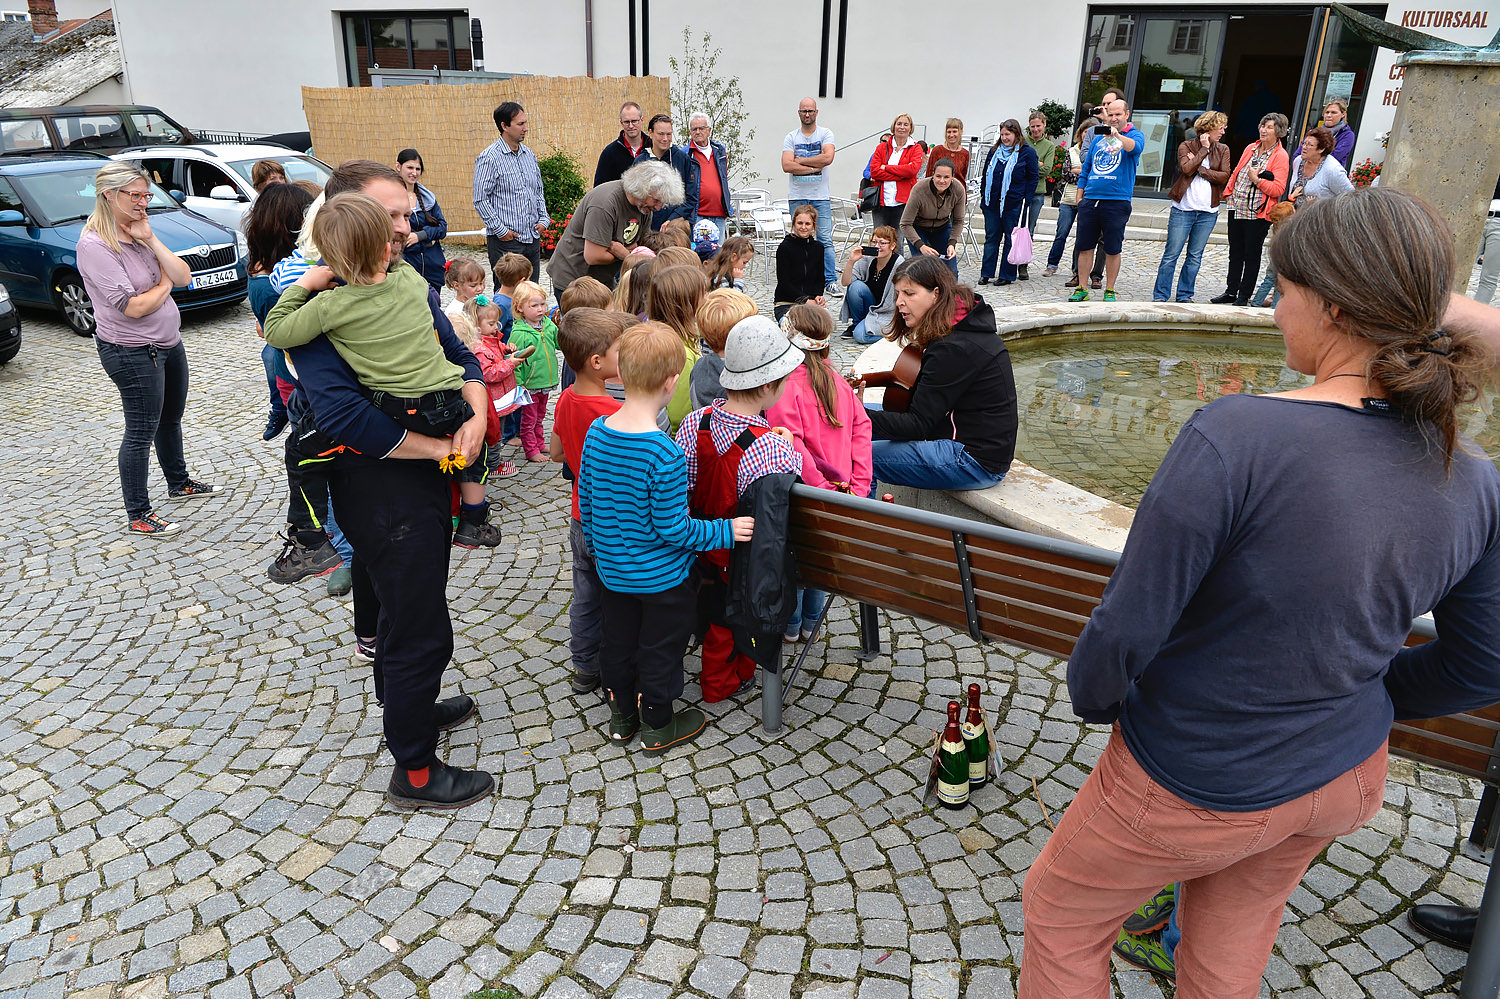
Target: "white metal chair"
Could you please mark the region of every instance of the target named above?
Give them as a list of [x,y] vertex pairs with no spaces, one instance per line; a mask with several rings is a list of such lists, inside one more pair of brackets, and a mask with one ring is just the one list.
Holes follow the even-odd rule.
[[857,201],[843,198],[831,198],[831,205],[833,214],[832,229],[834,238],[840,245],[835,248],[837,257],[840,253],[847,255],[850,244],[863,244],[873,230],[873,223],[870,217],[860,215]]
[[749,209],[749,215],[754,227],[752,241],[755,246],[757,257],[764,259],[768,281],[770,280],[774,267],[773,259],[781,241],[791,232],[786,219],[779,208],[767,204]]

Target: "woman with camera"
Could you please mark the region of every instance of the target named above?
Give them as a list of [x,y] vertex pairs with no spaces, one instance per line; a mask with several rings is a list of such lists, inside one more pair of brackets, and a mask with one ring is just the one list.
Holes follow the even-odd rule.
[[850,324],[845,330],[845,336],[852,336],[858,343],[868,344],[880,339],[893,320],[895,313],[895,288],[891,278],[903,259],[898,251],[897,231],[889,226],[879,226],[873,231],[871,244],[855,248],[846,260],[839,282],[847,288],[841,313],[841,320]]

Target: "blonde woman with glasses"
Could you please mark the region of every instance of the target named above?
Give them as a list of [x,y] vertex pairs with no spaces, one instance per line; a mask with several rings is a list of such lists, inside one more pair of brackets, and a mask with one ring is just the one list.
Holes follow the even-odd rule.
[[104,369],[120,390],[126,428],[117,459],[130,533],[153,537],[177,534],[181,525],[167,521],[155,512],[147,488],[149,454],[153,444],[172,499],[194,498],[221,492],[224,488],[192,479],[185,463],[181,426],[189,382],[187,360],[180,333],[180,315],[170,291],[193,280],[188,265],[164,246],[152,231],[147,212],[154,193],[146,174],[132,164],[114,161],[101,168],[95,178],[96,203],[76,246],[78,267],[96,317],[96,343]]

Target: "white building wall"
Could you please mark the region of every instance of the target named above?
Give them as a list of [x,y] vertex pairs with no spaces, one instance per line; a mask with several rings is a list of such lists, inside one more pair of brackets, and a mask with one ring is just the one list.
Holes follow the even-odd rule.
[[[1087,0],[1054,0],[1046,4],[952,0],[927,17],[912,17],[906,4],[851,2],[842,100],[833,96],[838,29],[836,4],[830,49],[829,96],[820,99],[820,122],[832,129],[842,150],[831,171],[835,194],[852,195],[876,138],[898,112],[911,114],[932,142],[940,142],[946,117],[961,117],[969,134],[1026,111],[1046,97],[1072,105],[1076,99],[1089,7]],[[345,75],[339,15],[331,4],[302,0],[257,0],[256,4],[197,0],[114,0],[114,12],[123,48],[128,89],[137,102],[157,105],[189,127],[270,132],[303,128],[300,86],[343,86]],[[668,75],[668,57],[681,54],[684,24],[724,49],[718,73],[740,78],[756,142],[751,170],[779,197],[786,189],[779,165],[782,138],[795,126],[797,101],[818,91],[822,5],[812,0],[756,0],[752,4],[704,3],[700,0],[651,0],[649,71]],[[474,0],[467,10],[484,25],[486,70],[580,76],[586,69],[583,0]],[[594,71],[597,76],[629,75],[628,5],[620,0],[594,0]],[[1400,87],[1390,76],[1395,56],[1383,49],[1375,62],[1356,160],[1380,153],[1377,136],[1391,127],[1395,108],[1383,92]],[[1500,24],[1500,1],[1470,2],[1468,8],[1490,10],[1489,29],[1427,29],[1435,34],[1472,44],[1486,42]],[[433,0],[359,0],[359,11],[454,9]],[[1387,18],[1399,23],[1407,4],[1391,4]],[[1191,7],[1211,0],[1186,0],[1176,6]],[[613,119],[613,107],[597,111]]]

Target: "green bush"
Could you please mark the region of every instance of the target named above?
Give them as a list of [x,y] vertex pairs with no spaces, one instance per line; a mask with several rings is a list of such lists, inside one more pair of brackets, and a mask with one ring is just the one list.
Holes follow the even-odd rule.
[[548,212],[555,219],[570,216],[585,193],[586,185],[579,163],[567,152],[554,148],[552,153],[538,160]]
[[1048,135],[1055,137],[1067,134],[1074,121],[1074,112],[1067,106],[1051,99],[1046,99],[1033,109],[1033,113],[1040,113],[1046,119]]

